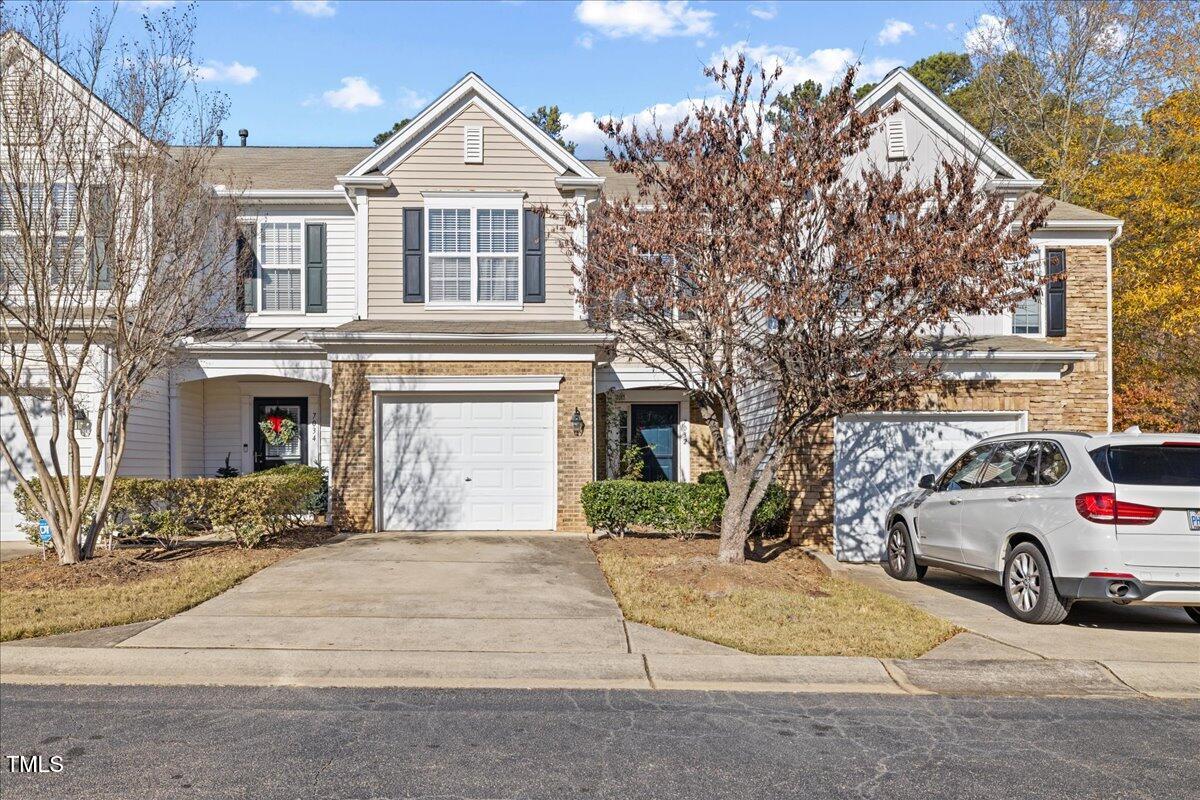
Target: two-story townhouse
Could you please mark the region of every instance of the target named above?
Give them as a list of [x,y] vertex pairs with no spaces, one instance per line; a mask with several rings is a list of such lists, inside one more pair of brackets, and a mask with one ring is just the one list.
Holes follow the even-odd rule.
[[[648,478],[691,481],[716,464],[709,437],[686,395],[651,364],[615,360],[574,299],[575,274],[550,210],[635,190],[603,161],[582,161],[564,150],[475,74],[468,74],[379,148],[224,147],[214,165],[234,185],[243,185],[242,325],[215,340],[193,345],[152,404],[164,434],[154,445],[158,467],[143,474],[212,475],[227,462],[244,472],[297,460],[330,468],[332,520],[345,530],[489,529],[574,531],[586,527],[578,495],[584,483],[612,472],[622,443],[646,447]],[[966,319],[930,343],[946,352],[943,378],[918,407],[855,415],[813,432],[779,477],[794,495],[793,535],[832,546],[844,559],[874,558],[883,532],[879,516],[893,495],[974,439],[1002,431],[1059,428],[1106,430],[1111,426],[1111,243],[1120,234],[1120,221],[1065,203],[1054,203],[1036,239],[1049,274],[1066,274],[1008,315]],[[910,163],[916,174],[927,174],[943,152],[974,158],[989,189],[1017,196],[1041,184],[905,72],[897,69],[861,102],[901,104],[872,146],[872,157]],[[300,437],[276,448],[258,433],[262,416],[280,407],[300,422]]]

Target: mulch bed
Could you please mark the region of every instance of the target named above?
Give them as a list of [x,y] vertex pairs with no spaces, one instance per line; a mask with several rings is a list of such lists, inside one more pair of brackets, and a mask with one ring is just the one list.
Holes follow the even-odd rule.
[[0,579],[3,589],[8,591],[69,589],[128,583],[150,578],[169,577],[186,565],[213,558],[225,558],[238,552],[252,553],[265,560],[284,557],[288,551],[300,550],[320,544],[336,535],[330,528],[322,526],[308,526],[290,531],[260,544],[251,551],[242,551],[232,542],[182,542],[170,551],[156,546],[120,546],[110,552],[98,546],[93,558],[74,565],[61,566],[52,552],[43,560],[40,555],[27,556],[4,563],[0,568]]

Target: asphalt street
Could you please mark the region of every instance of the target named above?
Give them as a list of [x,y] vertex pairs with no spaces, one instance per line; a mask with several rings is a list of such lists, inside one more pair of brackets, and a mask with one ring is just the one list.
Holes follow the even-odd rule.
[[[66,687],[0,685],[0,794],[3,800],[93,798],[636,798],[916,797],[921,798],[1195,798],[1200,781],[1200,703],[1183,701],[1060,699],[1047,700],[845,695],[606,691],[388,690],[255,688]],[[61,772],[14,773],[11,756],[26,756],[25,764],[51,770],[51,757],[61,758]]]

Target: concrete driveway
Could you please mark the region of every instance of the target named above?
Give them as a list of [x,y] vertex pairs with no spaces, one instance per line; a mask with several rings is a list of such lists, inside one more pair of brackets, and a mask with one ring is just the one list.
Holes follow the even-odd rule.
[[259,572],[231,590],[121,642],[119,647],[393,651],[577,653],[581,652],[629,652],[621,613],[585,540],[560,536],[433,533],[366,534],[308,551]]
[[[924,581],[903,582],[892,579],[877,565],[834,564],[833,568],[855,580],[885,592],[967,629],[971,634],[960,635],[927,654],[925,658],[1079,659],[1100,661],[1183,662],[1200,665],[1200,628],[1180,609],[1076,603],[1065,622],[1059,625],[1030,625],[1012,617],[999,587],[948,571],[930,568]],[[1190,666],[1187,670],[1200,670],[1200,666]]]

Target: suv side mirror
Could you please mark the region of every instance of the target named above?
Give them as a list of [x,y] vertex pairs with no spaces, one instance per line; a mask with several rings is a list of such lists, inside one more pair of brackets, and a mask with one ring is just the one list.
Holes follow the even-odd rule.
[[921,476],[918,482],[918,488],[930,490],[934,488],[934,474],[927,474],[922,476]]

